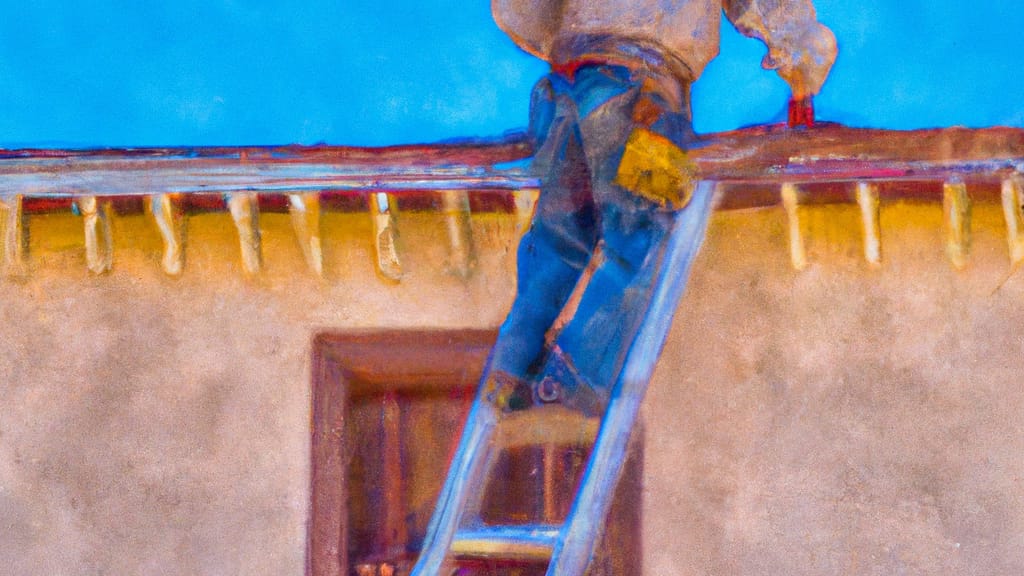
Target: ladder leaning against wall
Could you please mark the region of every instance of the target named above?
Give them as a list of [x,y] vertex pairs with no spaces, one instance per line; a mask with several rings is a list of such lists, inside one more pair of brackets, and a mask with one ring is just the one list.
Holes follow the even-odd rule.
[[[708,215],[716,200],[742,206],[744,193],[757,197],[766,187],[775,190],[767,195],[781,205],[786,217],[791,265],[798,271],[809,266],[800,219],[802,202],[841,202],[852,196],[859,208],[865,262],[873,268],[881,265],[880,189],[895,182],[905,184],[895,196],[920,189],[927,195],[941,195],[946,231],[945,251],[954,268],[966,267],[970,250],[971,202],[967,183],[989,185],[999,182],[1011,266],[1024,262],[1023,163],[1024,142],[1019,135],[1009,148],[991,147],[990,156],[935,158],[935,150],[952,148],[940,132],[932,131],[931,159],[926,145],[906,146],[909,133],[891,134],[890,150],[880,150],[879,158],[816,156],[822,145],[812,140],[817,131],[785,133],[766,128],[759,130],[764,142],[747,146],[766,149],[761,162],[772,162],[771,146],[781,141],[791,148],[784,163],[741,167],[724,163],[712,172],[719,185],[706,180],[699,185],[690,205],[679,212],[651,309],[628,353],[622,374],[613,386],[606,412],[597,420],[564,409],[546,405],[504,414],[479,390],[452,463],[413,575],[426,576],[453,574],[460,560],[547,562],[547,576],[580,576],[589,570],[594,562],[638,411],[704,233]],[[557,520],[550,512],[551,494],[543,494],[544,522],[513,525],[486,523],[481,511],[482,499],[496,479],[492,473],[501,452],[527,444],[545,446],[544,475],[549,475],[555,446],[573,446],[588,441],[594,445],[567,518]],[[831,126],[824,133],[846,132],[848,144],[855,149],[875,135]],[[925,159],[904,158],[893,150],[913,150]],[[947,132],[949,138],[971,139],[971,133]],[[705,156],[705,165],[715,166],[713,157]],[[554,483],[545,480],[545,491]]]

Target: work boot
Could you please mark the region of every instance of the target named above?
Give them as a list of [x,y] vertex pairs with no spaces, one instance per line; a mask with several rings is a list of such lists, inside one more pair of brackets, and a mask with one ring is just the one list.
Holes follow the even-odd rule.
[[528,408],[532,405],[530,385],[523,379],[500,370],[493,370],[488,376],[484,385],[486,389],[486,399],[503,412],[519,411]]

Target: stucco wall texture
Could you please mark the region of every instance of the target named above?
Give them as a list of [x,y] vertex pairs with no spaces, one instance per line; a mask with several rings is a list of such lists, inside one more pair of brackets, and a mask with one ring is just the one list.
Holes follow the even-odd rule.
[[[811,266],[801,273],[790,269],[781,208],[716,214],[645,404],[644,566],[646,574],[1024,574],[1024,394],[1017,382],[1024,366],[1024,273],[1010,276],[999,207],[976,206],[971,262],[964,272],[951,269],[942,251],[941,205],[883,206],[883,267],[871,270],[861,259],[856,206],[805,208]],[[188,220],[186,273],[176,280],[161,273],[159,235],[143,215],[115,218],[115,270],[99,278],[86,272],[80,219],[66,214],[32,217],[29,275],[0,283],[0,575],[198,574],[303,575],[309,476],[309,401],[312,338],[321,331],[363,327],[495,327],[514,296],[515,224],[511,217],[486,214],[472,218],[480,263],[468,281],[444,274],[445,226],[437,214],[400,214],[406,277],[398,285],[378,279],[372,268],[370,219],[360,214],[323,214],[325,280],[306,273],[286,215],[262,215],[265,269],[256,279],[243,277],[233,225],[225,214],[205,214]]]

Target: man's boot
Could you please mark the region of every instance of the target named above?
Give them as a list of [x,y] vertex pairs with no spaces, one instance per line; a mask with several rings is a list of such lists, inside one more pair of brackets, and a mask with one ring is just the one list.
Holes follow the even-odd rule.
[[533,404],[532,396],[529,384],[523,379],[500,370],[492,370],[485,381],[485,398],[502,412],[509,412],[521,410],[528,408]]

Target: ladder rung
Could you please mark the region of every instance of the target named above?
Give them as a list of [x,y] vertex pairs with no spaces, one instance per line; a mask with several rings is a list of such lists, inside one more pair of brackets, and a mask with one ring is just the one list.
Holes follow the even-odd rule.
[[601,422],[600,418],[586,416],[575,410],[568,409],[556,404],[548,404],[506,414],[499,423],[499,429],[495,444],[503,448],[511,448],[532,445],[552,444],[581,445],[592,445],[597,435]]
[[549,560],[561,530],[561,526],[543,525],[532,525],[512,526],[504,525],[502,526],[489,526],[459,530],[456,534],[451,546],[451,553],[457,557],[468,558],[496,558],[514,560]]

